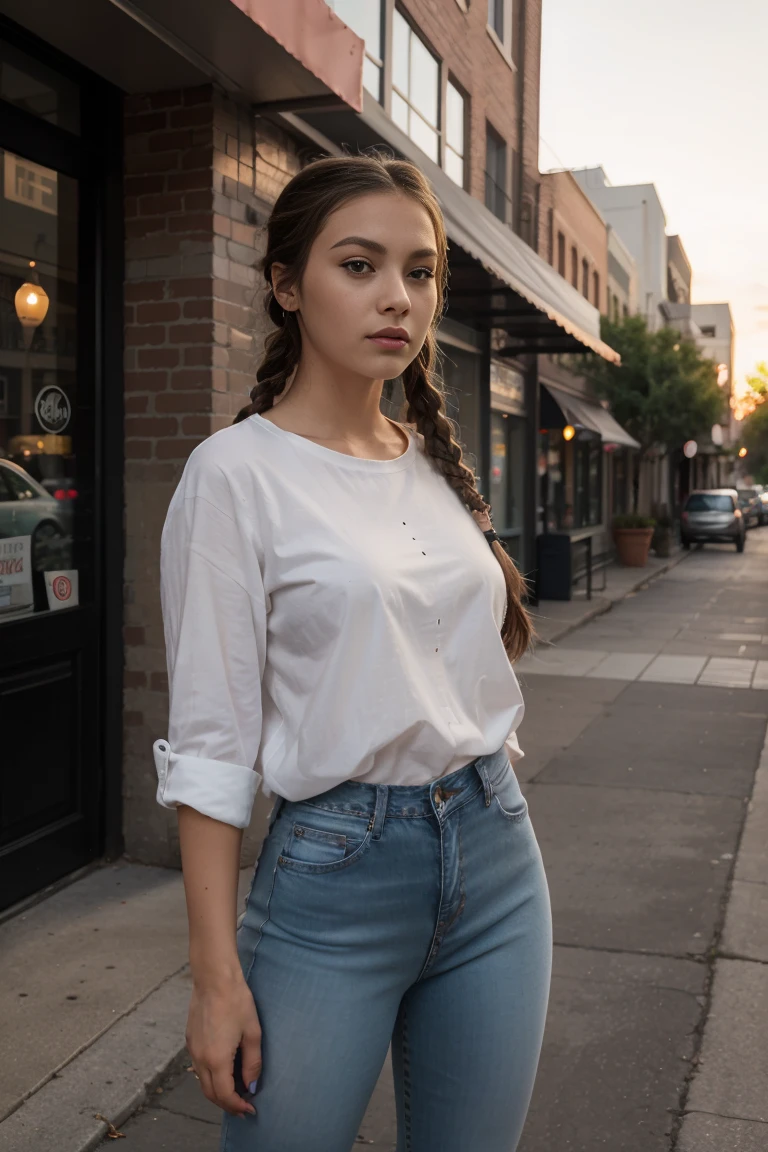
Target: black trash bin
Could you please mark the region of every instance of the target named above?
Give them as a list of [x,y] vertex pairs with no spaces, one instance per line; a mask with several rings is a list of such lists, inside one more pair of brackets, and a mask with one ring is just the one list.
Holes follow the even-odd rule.
[[572,600],[572,551],[570,535],[555,533],[546,533],[537,537],[537,567],[538,571],[537,594],[539,599],[552,600]]

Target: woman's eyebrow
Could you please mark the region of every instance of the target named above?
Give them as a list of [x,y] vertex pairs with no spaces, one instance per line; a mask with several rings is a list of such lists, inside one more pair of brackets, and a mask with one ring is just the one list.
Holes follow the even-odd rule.
[[[332,246],[331,250],[343,246],[352,246],[361,247],[380,254],[386,254],[386,248],[381,244],[373,240],[358,236],[349,236],[337,242]],[[426,247],[417,250],[411,253],[410,258],[418,258],[437,257],[437,252],[432,248]]]

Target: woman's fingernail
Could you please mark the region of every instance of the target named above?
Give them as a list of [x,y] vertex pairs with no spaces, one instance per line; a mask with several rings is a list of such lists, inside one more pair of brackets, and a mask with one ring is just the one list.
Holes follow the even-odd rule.
[[249,1084],[248,1089],[250,1094],[254,1094],[256,1090],[257,1084],[257,1080],[254,1080]]

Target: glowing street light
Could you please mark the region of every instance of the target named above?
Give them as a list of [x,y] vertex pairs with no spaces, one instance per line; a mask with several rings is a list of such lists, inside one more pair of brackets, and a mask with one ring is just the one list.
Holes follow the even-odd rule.
[[748,453],[748,449],[745,447],[741,447],[739,450],[738,454],[740,458],[742,458],[746,457]]
[[571,425],[566,425],[563,429],[562,435],[565,440],[568,441],[572,440],[575,436],[576,432],[575,428]]

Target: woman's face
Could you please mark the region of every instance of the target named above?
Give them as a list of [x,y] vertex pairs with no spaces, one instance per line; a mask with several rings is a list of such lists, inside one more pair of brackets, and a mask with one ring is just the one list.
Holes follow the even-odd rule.
[[333,213],[313,243],[301,282],[286,294],[276,293],[281,306],[299,311],[304,350],[311,350],[326,362],[367,379],[385,380],[397,377],[420,352],[437,306],[437,243],[429,214],[415,199],[398,193],[372,193],[355,199]]

